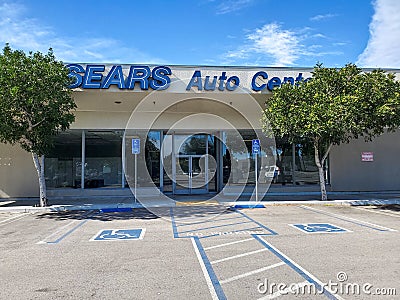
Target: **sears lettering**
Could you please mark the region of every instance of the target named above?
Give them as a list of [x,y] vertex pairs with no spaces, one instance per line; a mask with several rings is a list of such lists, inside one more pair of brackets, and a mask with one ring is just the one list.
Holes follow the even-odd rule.
[[170,68],[165,66],[159,66],[155,67],[151,70],[148,66],[130,66],[128,75],[125,77],[122,66],[120,65],[114,65],[105,75],[105,65],[87,65],[85,68],[78,64],[70,64],[66,66],[70,70],[69,77],[74,79],[69,88],[76,88],[80,87],[84,89],[107,89],[111,86],[114,86],[120,89],[125,89],[132,90],[140,88],[142,90],[147,90],[150,88],[154,90],[164,90],[169,87],[171,80],[169,76],[172,74]]

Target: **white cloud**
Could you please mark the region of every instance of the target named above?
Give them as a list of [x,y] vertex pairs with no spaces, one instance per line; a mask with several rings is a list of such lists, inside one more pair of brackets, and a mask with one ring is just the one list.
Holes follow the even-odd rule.
[[276,23],[265,24],[262,28],[257,29],[252,33],[248,34],[246,38],[247,44],[235,50],[227,52],[223,57],[228,61],[246,60],[255,59],[251,64],[268,62],[269,65],[276,66],[286,66],[293,65],[299,56],[298,50],[301,48],[299,34],[293,31],[284,29]]
[[327,13],[329,14],[322,14],[314,16],[310,18],[310,21],[320,21],[336,17],[337,16],[339,15],[335,14]]
[[369,27],[370,35],[368,43],[362,54],[358,58],[357,64],[364,67],[381,67],[400,68],[400,1],[396,0],[378,0],[373,3],[375,11]]
[[99,62],[120,63],[124,62],[133,63],[152,63],[156,64],[166,63],[161,59],[155,58],[134,48],[123,45],[123,43],[117,40],[105,38],[81,37],[79,38],[66,36],[62,37],[57,36],[53,28],[44,25],[35,19],[25,17],[26,8],[20,5],[8,3],[4,3],[0,5],[0,44],[9,43],[12,48],[19,49],[26,51],[36,51],[47,52],[50,47],[53,49],[57,59],[67,62],[88,62],[95,63]]
[[217,6],[216,11],[217,14],[226,14],[238,11],[248,6],[252,3],[252,0],[238,0],[234,1],[224,1]]
[[287,30],[282,29],[277,23],[273,23],[266,25],[260,29],[257,29],[255,33],[248,35],[248,39],[253,42],[255,52],[272,56],[274,58],[273,65],[293,65],[295,61],[298,57],[297,50],[299,46],[299,39],[293,31]]
[[343,51],[338,51],[329,47],[332,45],[324,46],[324,43],[320,44],[319,41],[328,39],[328,37],[320,33],[311,34],[314,29],[308,27],[300,28],[295,30],[285,29],[279,23],[270,23],[247,34],[244,44],[238,47],[234,50],[229,51],[221,56],[222,64],[227,65],[233,64],[240,65],[264,65],[280,67],[291,66],[295,66],[299,60],[312,61],[318,58],[330,55],[338,56],[343,55]]

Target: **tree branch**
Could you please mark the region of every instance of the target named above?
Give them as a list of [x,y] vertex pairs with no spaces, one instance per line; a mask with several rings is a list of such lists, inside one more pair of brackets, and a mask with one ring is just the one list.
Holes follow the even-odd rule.
[[332,143],[330,143],[327,149],[327,150],[321,160],[322,165],[323,165],[331,149],[332,145]]

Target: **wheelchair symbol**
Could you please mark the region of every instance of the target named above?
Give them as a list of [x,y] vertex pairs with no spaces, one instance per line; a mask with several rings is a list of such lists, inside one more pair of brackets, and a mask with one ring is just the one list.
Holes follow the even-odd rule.
[[91,240],[94,241],[106,241],[125,240],[131,240],[142,239],[144,234],[145,229],[105,229],[107,230],[102,230],[94,236]]
[[309,233],[314,233],[321,232],[330,233],[345,232],[349,230],[347,230],[331,224],[325,223],[310,223],[306,224],[293,224],[294,227],[304,232]]

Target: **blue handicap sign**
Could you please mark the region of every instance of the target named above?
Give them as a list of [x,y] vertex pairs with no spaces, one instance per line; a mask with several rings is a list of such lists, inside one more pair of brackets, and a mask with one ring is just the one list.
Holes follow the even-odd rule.
[[140,139],[136,138],[132,139],[132,154],[140,154]]
[[309,233],[317,233],[319,232],[330,233],[347,232],[348,230],[339,227],[331,224],[325,223],[310,223],[306,224],[292,224],[295,228],[299,229],[304,232]]
[[144,229],[104,229],[106,230],[102,230],[95,235],[91,240],[94,241],[106,241],[125,240],[133,240],[142,239],[144,234]]
[[252,142],[252,153],[255,154],[259,153],[260,151],[260,140],[258,139],[253,139]]

